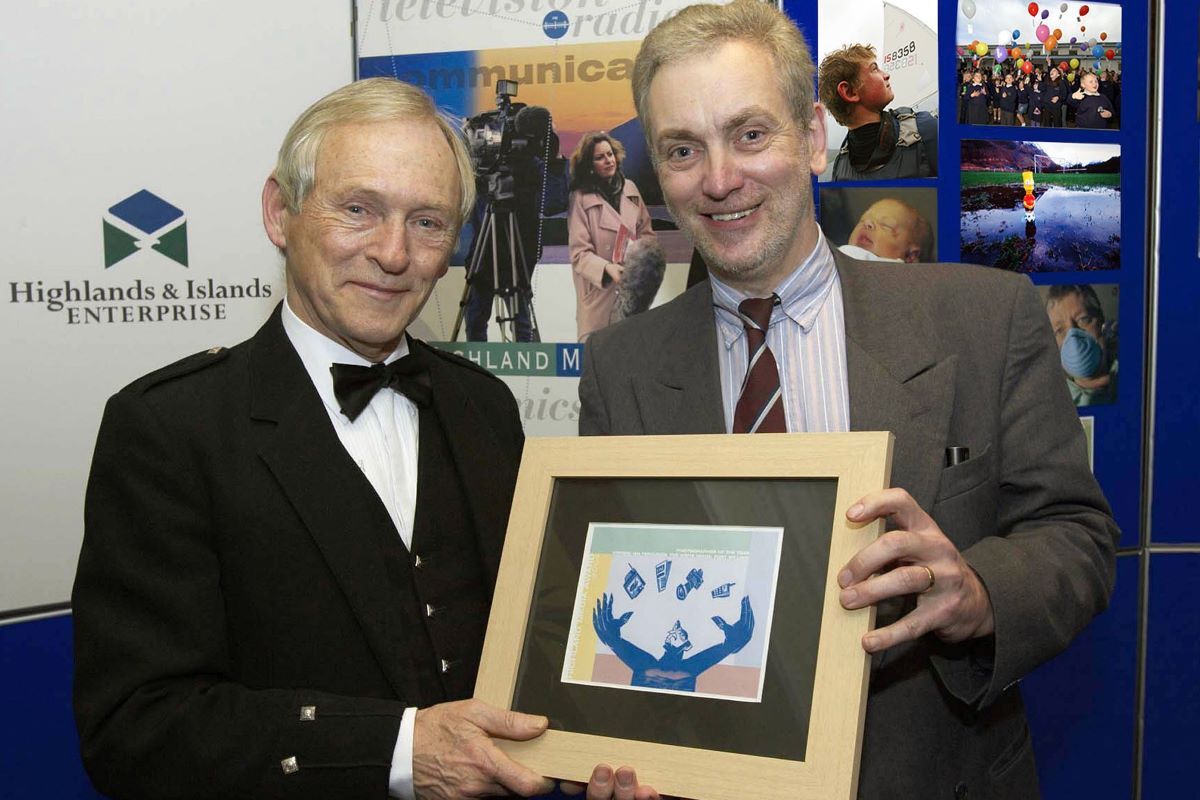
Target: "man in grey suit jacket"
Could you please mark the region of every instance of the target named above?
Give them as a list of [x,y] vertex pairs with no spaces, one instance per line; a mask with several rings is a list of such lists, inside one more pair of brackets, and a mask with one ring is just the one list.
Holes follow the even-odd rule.
[[[692,6],[660,25],[645,41],[634,67],[634,94],[667,202],[708,263],[711,277],[668,304],[594,335],[586,349],[580,389],[583,434],[713,433],[732,430],[738,392],[751,361],[737,305],[744,298],[773,297],[766,342],[776,353],[788,430],[892,430],[896,435],[891,489],[869,495],[844,511],[853,522],[887,517],[890,530],[854,557],[840,573],[841,603],[848,608],[877,605],[877,627],[862,639],[873,659],[859,787],[863,798],[1031,798],[1039,789],[1017,680],[1062,649],[1106,604],[1112,587],[1117,531],[1087,464],[1083,432],[1062,385],[1057,354],[1033,287],[1022,277],[974,267],[876,265],[831,253],[814,222],[809,177],[825,168],[824,118],[812,95],[812,64],[798,29],[779,12],[758,0],[739,0],[727,6]],[[947,454],[970,452],[967,460],[947,465]]]
[[[546,719],[502,710],[471,699],[523,438],[512,393],[488,372],[408,337],[405,332],[446,270],[461,222],[472,204],[474,179],[470,158],[455,129],[418,88],[388,79],[370,79],[337,90],[310,107],[291,128],[262,196],[266,234],[285,256],[287,297],[254,338],[230,348],[214,348],[143,377],[111,398],[101,426],[85,506],[85,534],[73,596],[76,637],[75,708],[85,766],[99,789],[116,798],[439,798],[548,792],[553,784],[502,754],[492,738],[531,739],[546,729]],[[598,768],[589,789],[592,797],[647,800],[655,795],[627,769]]]

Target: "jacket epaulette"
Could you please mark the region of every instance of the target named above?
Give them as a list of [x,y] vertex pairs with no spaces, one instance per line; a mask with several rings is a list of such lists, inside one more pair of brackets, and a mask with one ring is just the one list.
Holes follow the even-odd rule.
[[430,353],[456,366],[464,367],[503,384],[503,381],[492,372],[470,360],[451,352],[431,345],[421,340],[411,339]]
[[192,374],[224,361],[231,352],[230,348],[222,346],[216,346],[206,350],[186,357],[152,372],[136,380],[128,386],[126,390],[141,393],[172,380]]

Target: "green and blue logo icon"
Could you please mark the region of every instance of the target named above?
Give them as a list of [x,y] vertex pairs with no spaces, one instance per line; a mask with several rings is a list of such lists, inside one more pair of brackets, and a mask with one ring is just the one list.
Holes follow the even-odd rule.
[[183,211],[144,188],[110,207],[103,219],[104,260],[106,270],[137,252],[149,248],[184,266],[188,267],[187,229],[186,218]]

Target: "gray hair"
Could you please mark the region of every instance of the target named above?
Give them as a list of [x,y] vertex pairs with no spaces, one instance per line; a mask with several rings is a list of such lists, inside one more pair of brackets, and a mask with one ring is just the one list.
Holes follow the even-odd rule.
[[727,5],[692,5],[660,23],[644,39],[635,61],[632,79],[635,106],[648,141],[651,134],[652,116],[648,101],[650,86],[658,70],[663,66],[709,52],[722,44],[733,41],[747,42],[763,48],[772,59],[781,91],[793,109],[795,120],[803,127],[807,127],[813,115],[815,68],[804,37],[794,22],[772,4],[759,0],[735,0]]
[[441,113],[428,95],[414,85],[390,78],[380,77],[354,82],[334,91],[314,103],[292,125],[279,150],[274,176],[288,211],[296,215],[314,186],[316,162],[324,137],[330,129],[340,125],[370,123],[401,120],[434,122],[442,133],[452,152],[459,174],[460,199],[458,225],[468,217],[475,203],[475,181],[471,157],[457,129],[447,117]]

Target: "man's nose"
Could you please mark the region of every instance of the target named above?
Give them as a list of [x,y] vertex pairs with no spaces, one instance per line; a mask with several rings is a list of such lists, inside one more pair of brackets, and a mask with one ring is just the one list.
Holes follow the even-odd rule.
[[407,247],[408,238],[404,220],[389,220],[384,221],[374,232],[366,252],[367,257],[378,265],[384,272],[395,273],[403,272],[407,268],[410,259]]
[[711,148],[708,154],[702,189],[707,196],[718,199],[723,198],[740,188],[744,181],[741,169],[736,156],[723,147]]

